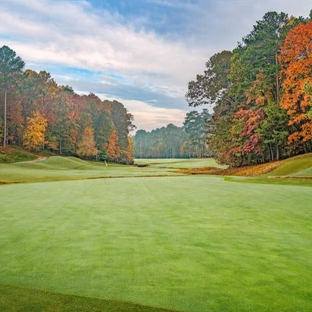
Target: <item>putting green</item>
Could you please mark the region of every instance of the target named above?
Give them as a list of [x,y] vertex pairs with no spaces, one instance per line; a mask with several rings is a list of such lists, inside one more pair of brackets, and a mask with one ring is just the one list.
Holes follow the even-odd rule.
[[312,307],[311,279],[312,273],[312,232],[311,187],[226,182],[222,178],[205,176],[178,176],[174,177],[158,177],[85,180],[4,185],[0,187],[1,208],[0,221],[0,283],[95,298],[119,300],[182,311],[310,311]]

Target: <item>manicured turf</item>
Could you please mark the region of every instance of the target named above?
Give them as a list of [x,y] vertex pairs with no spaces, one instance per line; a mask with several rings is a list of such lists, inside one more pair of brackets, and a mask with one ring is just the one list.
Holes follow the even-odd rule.
[[177,169],[190,168],[211,167],[224,168],[228,167],[226,166],[217,164],[215,160],[213,158],[191,159],[169,159],[165,158],[167,159],[136,159],[135,162],[137,164],[145,164],[158,168],[173,168]]
[[0,283],[15,286],[20,286],[70,295],[134,303],[146,306],[188,311],[312,311],[312,207],[311,187],[257,184],[233,183],[225,181],[221,177],[199,176],[177,176],[173,177],[137,177],[4,185],[0,187],[1,208],[0,223]]

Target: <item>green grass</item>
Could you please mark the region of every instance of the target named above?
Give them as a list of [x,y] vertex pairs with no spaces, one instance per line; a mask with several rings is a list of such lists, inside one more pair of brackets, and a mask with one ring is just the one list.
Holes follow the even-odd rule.
[[0,284],[0,307],[1,311],[27,311],[31,312],[38,311],[52,312],[59,311],[75,312],[79,311],[84,312],[86,311],[99,312],[170,312],[169,310],[143,306],[130,303],[111,300],[107,300],[75,296],[49,292],[15,286],[11,286]]
[[203,158],[201,159],[135,159],[135,163],[138,164],[145,164],[153,167],[160,168],[171,168],[178,169],[193,168],[210,167],[225,168],[228,166],[225,166],[217,164],[215,160],[211,158]]
[[[80,180],[1,185],[0,190],[1,205],[0,224],[0,283],[13,287],[12,291],[0,292],[6,305],[10,300],[9,293],[16,294],[11,306],[21,307],[29,301],[30,306],[35,305],[33,297],[20,302],[19,290],[35,289],[61,295],[51,295],[52,299],[64,295],[66,301],[76,301],[75,296],[84,297],[88,305],[94,300],[111,300],[119,305],[125,303],[183,311],[312,311],[312,232],[311,187],[297,186],[241,183],[229,183],[221,177],[203,176],[189,176],[137,177],[141,175],[169,174],[171,169],[118,166],[100,167],[96,164],[66,159],[51,158],[46,161],[27,164],[5,165],[18,175],[31,174],[34,182],[43,179],[62,179],[81,178]],[[82,180],[83,178],[101,176],[98,170],[111,170],[109,175],[122,178]],[[38,303],[40,310],[45,303]],[[75,303],[70,303],[69,307],[75,307]]]
[[307,176],[311,176],[312,178],[312,153],[308,153],[310,154],[306,154],[291,158],[287,160],[285,160],[283,164],[268,174],[266,175],[273,176],[291,176],[295,177],[302,176],[302,177]]
[[87,162],[74,157],[68,157],[54,156],[41,161],[35,162],[4,164],[0,164],[0,184],[13,183],[38,182],[73,180],[103,178],[141,176],[151,176],[160,175],[164,176],[173,175],[179,175],[176,171],[169,168],[161,169],[154,167],[139,168],[134,166],[128,166],[109,163],[107,167],[103,162]]

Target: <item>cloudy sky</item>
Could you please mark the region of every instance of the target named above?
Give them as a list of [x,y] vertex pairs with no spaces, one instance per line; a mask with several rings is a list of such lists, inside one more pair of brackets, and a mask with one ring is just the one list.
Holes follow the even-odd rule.
[[232,50],[252,29],[257,20],[261,20],[264,14],[269,11],[284,12],[290,15],[307,17],[312,7],[311,0],[131,0],[0,0],[0,46],[7,45],[17,53],[24,61],[27,69],[48,71],[59,85],[70,85],[78,93],[95,93],[102,99],[119,100],[134,116],[134,124],[140,129],[150,130],[171,123],[182,125],[186,112],[190,110],[184,97],[187,91],[188,83],[204,70],[206,61],[214,54],[223,50]]

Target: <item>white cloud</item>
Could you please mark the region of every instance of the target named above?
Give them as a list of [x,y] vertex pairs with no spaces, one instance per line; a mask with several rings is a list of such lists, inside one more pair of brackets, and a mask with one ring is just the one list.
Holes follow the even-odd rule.
[[[29,7],[24,4],[19,0],[15,0],[15,6],[6,6],[4,10],[0,10],[0,20],[4,21],[0,25],[0,33],[9,33],[22,39],[18,42],[9,42],[27,62],[56,63],[68,66],[79,67],[97,71],[116,71],[133,80],[133,84],[142,84],[159,85],[169,92],[184,94],[180,84],[190,78],[189,72],[190,68],[199,69],[205,63],[205,57],[198,51],[187,48],[180,42],[169,42],[152,32],[136,31],[132,28],[113,22],[113,17],[106,13],[104,18],[91,11],[86,10],[86,6],[63,2],[61,7],[58,1],[28,1]],[[157,79],[157,75],[151,76],[150,73],[157,73],[162,76],[162,80]],[[24,13],[20,12],[25,7],[29,8]],[[45,18],[35,18],[36,14]]]
[[[250,0],[193,0],[189,1],[145,0],[145,4],[158,5],[161,9],[157,14],[157,18],[161,18],[161,13],[168,14],[161,20],[162,32],[157,32],[157,27],[152,27],[155,19],[147,20],[143,17],[131,15],[131,19],[125,18],[122,13],[110,12],[94,7],[86,0],[73,1],[69,0],[0,0],[0,45],[4,44],[10,46],[26,63],[26,69],[30,65],[37,70],[47,70],[57,75],[57,83],[72,85],[76,91],[87,91],[108,94],[121,101],[135,117],[135,122],[141,128],[151,129],[171,122],[181,125],[188,108],[183,98],[187,90],[187,83],[204,70],[205,63],[212,55],[225,49],[232,50],[241,39],[251,31],[253,26],[268,11],[284,12],[298,16],[308,16],[311,6],[311,0],[286,1],[282,0],[264,0],[255,2]],[[79,77],[79,70],[74,74],[65,72],[69,67],[88,70],[88,74]],[[177,16],[169,16],[175,12],[179,12]],[[147,12],[149,16],[153,16],[153,12]],[[181,109],[185,103],[185,110]]]
[[137,129],[144,129],[150,131],[153,129],[162,127],[172,123],[177,126],[182,126],[186,114],[186,110],[172,109],[154,107],[143,102],[132,100],[122,100],[123,104],[127,107],[129,111],[134,117],[134,123],[137,127]]
[[189,110],[177,109],[157,107],[151,105],[145,102],[140,101],[136,100],[128,100],[116,98],[112,98],[105,94],[98,94],[99,98],[111,100],[115,100],[120,102],[127,108],[128,112],[132,114],[134,118],[133,124],[137,127],[136,131],[142,129],[149,131],[166,126],[171,123],[177,126],[182,126],[185,118],[186,114]]

